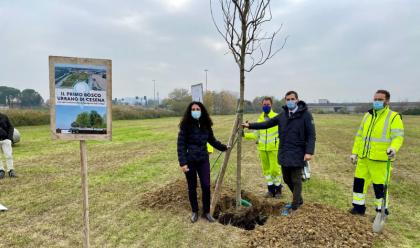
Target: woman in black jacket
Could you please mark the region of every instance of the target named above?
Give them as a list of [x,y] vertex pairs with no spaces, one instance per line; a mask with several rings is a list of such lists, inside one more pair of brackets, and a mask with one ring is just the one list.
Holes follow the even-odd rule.
[[203,215],[209,222],[215,222],[214,218],[210,215],[210,169],[209,158],[207,150],[207,143],[208,143],[220,151],[226,151],[228,147],[215,139],[212,129],[212,121],[207,111],[202,103],[198,102],[190,102],[179,125],[180,129],[178,136],[177,147],[179,164],[183,172],[185,173],[188,185],[188,193],[192,211],[191,222],[195,223],[198,219],[198,208],[196,186],[197,188],[197,173],[199,177],[202,191]]

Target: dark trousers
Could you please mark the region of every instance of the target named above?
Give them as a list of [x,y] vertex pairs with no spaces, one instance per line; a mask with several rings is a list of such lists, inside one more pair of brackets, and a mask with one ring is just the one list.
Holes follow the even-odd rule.
[[188,193],[192,211],[194,212],[198,212],[197,191],[196,192],[197,184],[197,173],[199,177],[202,193],[203,213],[210,213],[210,169],[209,160],[197,162],[192,162],[188,163],[189,171],[185,173],[188,185]]
[[283,180],[286,183],[293,194],[292,209],[296,209],[303,203],[302,192],[302,168],[300,167],[282,167]]

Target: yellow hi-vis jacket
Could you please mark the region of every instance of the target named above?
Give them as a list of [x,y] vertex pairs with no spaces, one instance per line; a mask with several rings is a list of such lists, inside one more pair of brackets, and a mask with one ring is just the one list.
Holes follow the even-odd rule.
[[403,142],[404,136],[404,129],[401,115],[396,112],[389,109],[387,105],[384,109],[377,111],[371,110],[364,115],[360,126],[356,134],[354,145],[352,151],[353,154],[357,154],[361,158],[367,158],[372,160],[383,161],[387,161],[388,157],[386,153],[387,148],[393,148],[397,151],[399,150]]
[[[277,151],[279,146],[278,127],[277,125],[273,127],[267,129],[255,130],[254,132],[246,133],[244,135],[245,140],[256,140],[258,145],[258,150],[267,151]],[[268,118],[272,118],[278,115],[272,110],[268,113]],[[259,117],[258,122],[262,122],[266,121],[264,117],[264,113],[263,111]]]

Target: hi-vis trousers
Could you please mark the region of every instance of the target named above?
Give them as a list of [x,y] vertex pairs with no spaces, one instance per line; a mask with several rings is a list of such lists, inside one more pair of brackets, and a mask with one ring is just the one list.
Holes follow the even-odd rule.
[[259,150],[259,155],[261,160],[262,166],[262,171],[265,178],[268,186],[273,185],[277,186],[281,185],[281,174],[280,167],[277,161],[277,152],[276,150],[272,151],[267,151]]
[[[367,190],[372,182],[376,198],[374,202],[377,210],[381,209],[382,200],[384,196],[384,186],[386,178],[387,162],[385,161],[379,161],[371,160],[367,158],[359,158],[357,163],[354,180],[353,191],[353,205],[365,206],[365,201]],[[389,173],[391,173],[392,168],[391,166]],[[388,197],[386,202],[388,203]]]

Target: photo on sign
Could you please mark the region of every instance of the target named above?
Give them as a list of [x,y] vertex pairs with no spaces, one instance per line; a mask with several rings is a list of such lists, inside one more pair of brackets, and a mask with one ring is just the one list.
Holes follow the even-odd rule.
[[68,64],[55,64],[55,79],[56,101],[56,132],[63,134],[106,134],[106,102],[107,72],[105,66]]
[[107,84],[106,77],[106,67],[104,66],[85,65],[69,64],[55,64],[55,84],[56,88],[69,89],[74,89],[78,91],[88,91],[92,90],[97,91],[106,91]]
[[100,107],[84,106],[86,107],[67,105],[57,105],[56,110],[56,133],[69,134],[106,134],[106,107]]
[[112,132],[112,112],[111,108],[112,88],[112,61],[105,59],[81,58],[71,57],[49,56],[50,79],[51,129],[53,138],[76,140],[87,140],[91,139],[98,140],[106,139],[110,140]]

